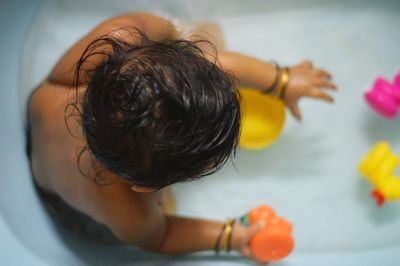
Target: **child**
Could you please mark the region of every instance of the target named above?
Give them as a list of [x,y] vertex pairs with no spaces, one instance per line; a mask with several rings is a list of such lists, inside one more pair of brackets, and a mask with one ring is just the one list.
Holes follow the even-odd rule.
[[[247,228],[231,221],[227,223],[178,216],[174,214],[173,196],[167,191],[170,185],[208,175],[220,169],[237,147],[240,127],[240,97],[237,90],[238,84],[253,87],[282,99],[296,118],[300,120],[301,116],[297,103],[301,97],[306,96],[334,102],[321,88],[335,89],[330,74],[323,70],[314,68],[309,61],[287,68],[236,53],[225,51],[215,28],[210,27],[211,35],[191,36],[189,41],[183,39],[170,21],[148,13],[132,13],[112,18],[104,22],[75,44],[58,62],[48,77],[32,94],[29,104],[29,154],[34,181],[45,204],[59,220],[88,237],[108,242],[114,237],[120,241],[163,254],[181,254],[212,249],[236,250],[246,256],[252,257],[248,244],[252,236],[264,225],[258,224]],[[212,47],[204,38],[215,42],[218,53],[214,53]]]

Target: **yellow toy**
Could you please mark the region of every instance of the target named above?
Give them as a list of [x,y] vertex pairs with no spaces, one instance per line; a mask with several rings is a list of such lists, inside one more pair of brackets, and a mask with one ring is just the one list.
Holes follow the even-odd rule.
[[373,185],[374,189],[370,195],[376,199],[378,206],[380,206],[387,200],[395,200],[400,199],[400,177],[393,175],[396,168],[400,163],[400,158],[390,150],[389,144],[385,142],[379,142],[372,147],[368,154],[364,157],[359,166],[359,170],[362,176],[366,177],[369,182]]
[[246,88],[241,88],[240,92],[242,100],[242,125],[241,134],[239,142],[240,147],[251,149],[260,149],[265,148],[273,143],[280,134],[284,124],[285,118],[285,107],[283,102],[268,95],[254,89]]

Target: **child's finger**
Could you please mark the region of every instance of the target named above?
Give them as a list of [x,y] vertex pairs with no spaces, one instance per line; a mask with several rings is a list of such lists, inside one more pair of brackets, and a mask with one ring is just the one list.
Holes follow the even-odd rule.
[[337,88],[336,84],[333,83],[325,79],[319,79],[319,80],[315,82],[315,85],[320,87],[322,88],[326,88],[336,90]]
[[316,69],[315,71],[316,75],[320,78],[327,79],[329,80],[333,78],[332,77],[330,73],[322,69]]
[[266,265],[269,263],[267,262],[261,262],[257,260],[258,259],[254,257],[249,246],[248,246],[244,248],[243,249],[241,252],[242,255],[251,259],[257,262],[258,265]]
[[243,256],[250,258],[252,258],[252,254],[251,249],[247,246],[243,248],[241,252]]
[[260,220],[258,223],[251,225],[248,229],[247,234],[249,239],[250,239],[257,233],[264,228],[265,224],[265,222],[264,220]]
[[290,110],[295,118],[299,121],[301,121],[301,113],[299,108],[297,104],[292,104],[294,105],[289,106]]
[[303,66],[309,69],[311,69],[313,66],[312,62],[309,60],[305,60],[300,64]]
[[333,103],[334,101],[333,97],[332,97],[319,89],[313,89],[310,94],[310,96],[314,98],[323,100],[328,102]]
[[266,265],[269,263],[267,262],[262,262],[258,261],[256,257],[255,258],[252,252],[250,247],[248,246],[244,247],[241,251],[241,254],[244,256],[254,260],[254,261],[258,262],[259,265]]

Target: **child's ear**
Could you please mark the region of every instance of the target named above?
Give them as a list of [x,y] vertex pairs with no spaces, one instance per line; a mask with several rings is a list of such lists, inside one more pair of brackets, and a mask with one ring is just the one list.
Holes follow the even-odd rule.
[[145,186],[135,185],[131,185],[131,190],[136,192],[143,193],[151,193],[156,191],[158,189],[154,188]]

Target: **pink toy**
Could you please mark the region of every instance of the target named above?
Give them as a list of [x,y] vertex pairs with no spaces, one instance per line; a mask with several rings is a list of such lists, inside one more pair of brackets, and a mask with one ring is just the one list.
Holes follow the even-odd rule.
[[380,77],[377,78],[373,86],[370,90],[365,93],[365,98],[370,107],[378,113],[387,118],[392,119],[397,115],[397,111],[400,105],[400,71],[396,76],[393,83],[391,83]]

